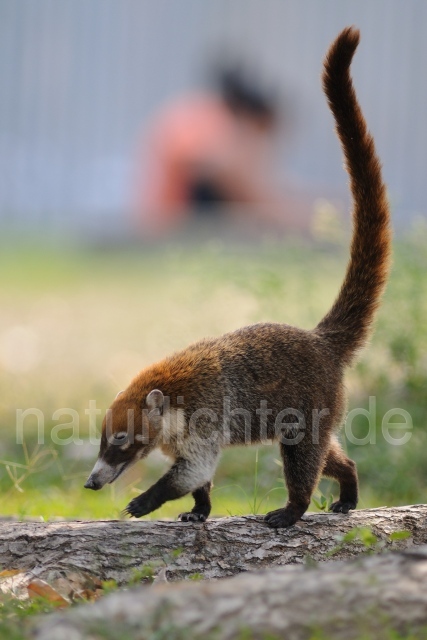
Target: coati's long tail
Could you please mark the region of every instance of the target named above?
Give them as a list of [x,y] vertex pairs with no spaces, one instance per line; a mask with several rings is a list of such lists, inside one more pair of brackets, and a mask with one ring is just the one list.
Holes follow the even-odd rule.
[[323,87],[336,122],[336,129],[345,155],[346,167],[350,177],[350,186],[353,199],[353,234],[351,246],[351,255],[345,278],[338,296],[330,310],[315,329],[316,333],[321,335],[329,341],[340,362],[348,365],[368,339],[371,325],[388,277],[391,253],[391,239],[390,218],[386,190],[381,173],[381,165],[376,153],[373,138],[368,131],[350,76],[350,65],[360,38],[359,31],[352,26],[343,30],[329,48],[324,62]]

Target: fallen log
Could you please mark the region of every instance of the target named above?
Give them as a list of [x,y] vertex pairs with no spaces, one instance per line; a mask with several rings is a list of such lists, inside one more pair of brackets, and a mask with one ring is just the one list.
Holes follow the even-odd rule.
[[[330,552],[335,550],[334,559],[350,558],[366,551],[362,542],[337,546],[337,539],[355,528],[368,528],[378,539],[377,547],[407,549],[427,542],[427,505],[371,509],[354,511],[348,516],[340,514],[305,514],[304,519],[291,528],[274,530],[265,525],[261,516],[236,517],[212,519],[204,523],[188,523],[165,521],[22,522],[0,521],[0,569],[22,570],[28,578],[42,578],[51,581],[80,571],[103,580],[114,580],[120,585],[127,584],[135,569],[149,564],[165,571],[169,581],[185,579],[196,575],[207,579],[228,577],[246,571],[290,564],[301,564],[308,557],[315,561],[327,560]],[[393,542],[390,533],[408,531],[408,538]]]

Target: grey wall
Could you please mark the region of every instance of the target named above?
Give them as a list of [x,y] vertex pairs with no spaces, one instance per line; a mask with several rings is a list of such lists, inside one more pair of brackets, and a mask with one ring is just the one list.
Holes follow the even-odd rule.
[[205,59],[219,50],[242,51],[295,102],[295,131],[283,156],[283,169],[309,188],[342,188],[345,182],[338,143],[331,133],[332,122],[320,90],[319,77],[322,57],[329,42],[344,25],[355,24],[362,29],[362,43],[353,66],[359,95],[382,157],[397,220],[404,222],[427,211],[427,108],[427,2],[423,0],[175,0],[0,0],[0,221],[29,221],[37,226],[67,223],[96,224],[103,219],[120,220],[129,202],[130,166],[139,129],[163,101],[198,82]]

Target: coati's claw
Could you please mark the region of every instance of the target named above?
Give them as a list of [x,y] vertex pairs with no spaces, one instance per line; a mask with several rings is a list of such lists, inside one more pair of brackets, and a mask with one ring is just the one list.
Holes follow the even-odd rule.
[[348,514],[349,510],[355,509],[357,505],[353,502],[342,502],[338,500],[330,505],[329,510],[335,513],[339,513]]
[[122,512],[123,515],[125,516],[136,517],[140,517],[138,511],[135,506],[130,503]]
[[295,514],[289,511],[285,507],[268,513],[263,520],[271,527],[276,528],[284,528],[289,527],[295,524],[298,519]]
[[142,495],[138,496],[131,501],[124,510],[123,513],[137,518],[141,517],[148,514],[153,511],[153,507]]
[[183,512],[185,513],[181,513],[178,517],[178,521],[179,520],[183,522],[205,522],[207,518],[206,515],[200,513],[188,512]]

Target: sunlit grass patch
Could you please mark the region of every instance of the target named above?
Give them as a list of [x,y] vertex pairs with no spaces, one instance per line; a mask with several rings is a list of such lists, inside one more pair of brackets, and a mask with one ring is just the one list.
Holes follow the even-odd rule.
[[[124,485],[93,493],[82,488],[96,456],[96,449],[51,445],[50,431],[71,418],[62,416],[61,409],[71,408],[79,418],[79,433],[84,441],[89,436],[88,406],[94,400],[102,414],[115,396],[142,367],[206,335],[216,335],[256,321],[282,321],[307,328],[313,327],[331,305],[341,283],[348,254],[347,247],[276,244],[236,248],[209,241],[199,246],[175,246],[154,249],[132,248],[98,250],[36,245],[5,248],[0,253],[0,432],[2,440],[0,482],[2,513],[28,516],[86,518],[117,518],[137,490],[143,490],[163,472],[165,464],[149,458]],[[358,462],[361,487],[361,507],[423,501],[426,487],[425,456],[426,445],[425,390],[427,386],[427,277],[427,241],[421,237],[396,244],[393,272],[380,312],[372,344],[365,350],[357,367],[348,373],[349,408],[368,407],[369,396],[376,396],[377,415],[375,419],[376,445],[347,445],[349,454]],[[273,460],[280,458],[276,447],[260,447],[257,474],[258,489],[254,494],[255,450],[244,447],[225,453],[215,478],[213,513],[217,515],[239,514],[278,508],[285,498],[281,470]],[[22,446],[16,446],[16,409],[39,408],[44,417],[45,449],[54,451],[44,459],[52,464],[19,481],[19,473],[26,473]],[[381,435],[381,419],[388,410],[397,406],[408,412],[414,424],[409,443],[403,446],[390,446]],[[192,506],[189,498],[163,506],[153,517],[173,517]],[[35,419],[27,418],[24,431],[32,448],[37,431]],[[363,415],[354,421],[354,434],[362,438],[369,427]],[[326,496],[338,492],[335,484],[323,480],[320,491]],[[74,435],[64,428],[62,438]]]

